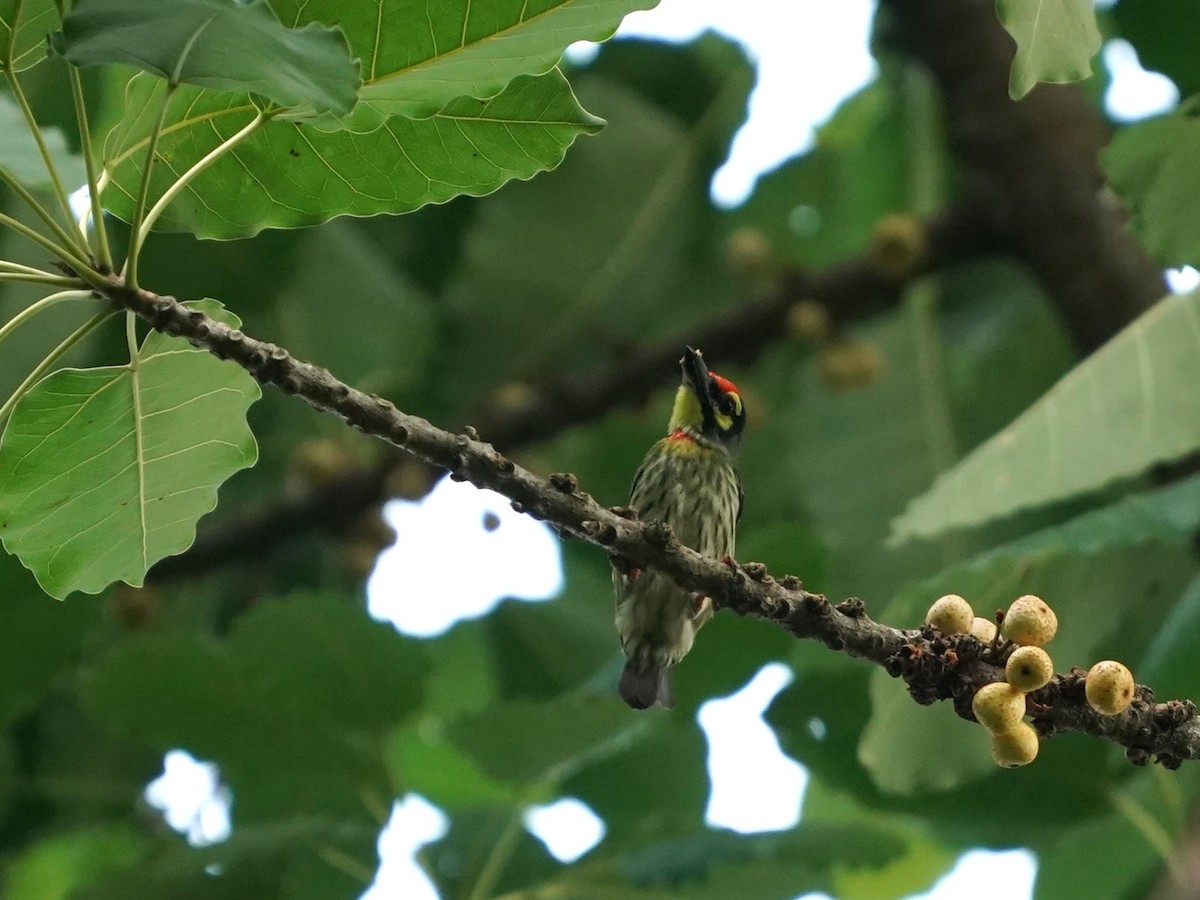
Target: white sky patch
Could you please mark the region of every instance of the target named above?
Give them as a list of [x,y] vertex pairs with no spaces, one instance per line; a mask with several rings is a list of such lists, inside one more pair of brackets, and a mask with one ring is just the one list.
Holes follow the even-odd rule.
[[88,186],[85,184],[69,194],[68,199],[68,204],[72,213],[77,221],[90,216],[90,192]]
[[[545,524],[512,510],[507,497],[444,478],[421,502],[390,501],[383,514],[398,534],[396,543],[382,553],[367,586],[369,612],[375,618],[392,622],[400,632],[426,638],[442,633],[458,621],[482,616],[506,597],[535,601],[549,599],[561,592],[563,583],[559,540]],[[453,594],[448,597],[446,584],[453,584]]]
[[1200,286],[1200,271],[1191,266],[1185,266],[1177,269],[1169,269],[1165,271],[1165,277],[1171,291],[1176,294],[1182,294],[1187,293]]
[[711,826],[728,828],[744,833],[779,830],[794,827],[799,820],[801,802],[808,778],[807,770],[781,752],[777,738],[762,716],[772,700],[793,678],[791,670],[781,663],[770,663],[762,668],[744,688],[729,697],[703,703],[697,717],[709,744],[708,767],[712,788],[706,813],[706,822]]
[[218,767],[214,764],[197,760],[185,751],[176,749],[167,752],[164,758],[164,773],[148,785],[143,796],[149,805],[162,811],[167,822],[173,829],[186,835],[189,842],[195,846],[204,846],[225,841],[231,834],[231,798],[229,790],[220,783]]
[[1026,900],[1032,896],[1037,867],[1035,855],[1026,850],[995,851],[973,850],[961,856],[951,871],[936,883],[929,892],[911,896],[905,900],[960,900],[966,896],[974,900]]
[[[834,4],[814,2],[791,3],[782,16],[778,0],[663,0],[656,8],[627,15],[616,37],[642,37],[679,42],[689,41],[710,29],[739,42],[757,67],[757,82],[749,100],[748,119],[734,138],[729,159],[715,174],[712,185],[712,200],[724,208],[739,205],[749,196],[759,175],[812,146],[817,125],[826,121],[842,101],[873,78],[877,68],[868,48],[869,28],[876,4],[873,0],[843,0]],[[583,44],[571,48],[571,60],[584,63],[595,51]]]
[[1111,81],[1104,100],[1107,113],[1117,121],[1128,122],[1167,112],[1178,106],[1180,98],[1178,89],[1167,76],[1143,69],[1134,48],[1129,42],[1122,39],[1112,39],[1103,47],[1102,57],[1111,77]]
[[576,798],[566,797],[547,805],[529,807],[524,816],[524,823],[527,830],[544,843],[549,853],[561,862],[568,864],[578,859],[598,844],[606,833],[605,823],[586,804]]
[[443,837],[448,830],[448,820],[442,812],[419,795],[409,794],[393,805],[391,817],[378,838],[378,850],[381,861],[375,880],[358,900],[393,900],[400,897],[406,900],[439,900],[435,887],[416,861],[415,854],[424,846]]

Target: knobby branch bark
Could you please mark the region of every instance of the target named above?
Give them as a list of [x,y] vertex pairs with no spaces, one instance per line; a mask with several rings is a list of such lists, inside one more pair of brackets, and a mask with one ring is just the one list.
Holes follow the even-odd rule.
[[[296,359],[282,347],[253,338],[169,297],[130,287],[114,275],[102,293],[161,332],[179,337],[243,368],[261,384],[274,386],[436,467],[449,471],[452,477],[508,496],[514,508],[551,524],[561,535],[592,544],[630,565],[658,571],[683,588],[713,598],[715,605],[745,616],[768,620],[799,638],[814,639],[839,652],[869,660],[906,681],[913,698],[922,704],[950,698],[961,716],[971,718],[970,699],[980,686],[1003,677],[1002,661],[987,647],[968,635],[941,636],[928,628],[903,630],[872,621],[857,597],[834,604],[822,595],[808,592],[794,576],[772,577],[760,563],[739,564],[709,559],[680,544],[662,522],[641,522],[627,510],[606,508],[580,489],[574,476],[560,473],[543,480],[482,441],[473,427],[457,435],[397,409],[390,401],[349,387],[323,368]],[[1109,718],[1092,711],[1083,695],[1082,673],[1075,669],[1030,696],[1033,723],[1044,736],[1078,730],[1121,744],[1135,765],[1154,760],[1174,768],[1184,759],[1200,758],[1200,716],[1191,700],[1156,703],[1149,687],[1139,686],[1137,698],[1126,712]]]
[[[695,345],[723,367],[749,364],[787,334],[786,317],[796,303],[809,299],[822,305],[835,325],[861,319],[895,305],[912,279],[997,249],[987,212],[972,203],[954,203],[920,225],[925,249],[917,265],[902,278],[881,270],[869,251],[825,269],[788,271],[770,293],[750,299],[667,340],[642,344],[590,371],[572,375],[558,375],[521,386],[519,401],[486,399],[472,420],[494,445],[511,454],[621,408],[636,408],[663,386],[663,372],[673,372],[683,345]],[[390,453],[373,465],[351,470],[303,496],[284,496],[269,505],[203,531],[188,553],[161,561],[151,573],[156,582],[191,574],[244,557],[260,558],[265,548],[298,535],[321,529],[336,532],[385,500],[391,474],[412,457]]]

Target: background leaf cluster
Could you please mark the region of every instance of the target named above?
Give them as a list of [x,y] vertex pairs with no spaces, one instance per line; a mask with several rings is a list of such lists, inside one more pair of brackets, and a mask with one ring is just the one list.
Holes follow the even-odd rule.
[[[446,810],[451,828],[421,859],[443,896],[503,896],[529,890],[580,898],[789,898],[808,892],[890,898],[926,888],[969,846],[1028,846],[1039,855],[1039,896],[1141,897],[1165,865],[1148,834],[1182,835],[1198,776],[1134,770],[1096,740],[1056,738],[1028,770],[996,772],[982,736],[942,706],[921,709],[887,675],[761,624],[718,615],[679,672],[675,713],[634,717],[610,695],[618,666],[607,561],[589,548],[564,547],[565,593],[548,604],[507,603],[432,640],[406,639],[365,616],[362,599],[372,513],[348,530],[303,536],[191,578],[51,602],[15,557],[0,557],[0,878],[6,898],[357,897],[375,872],[377,837],[394,799],[415,791]],[[823,267],[861,250],[880,215],[913,210],[913,184],[948,154],[939,123],[916,114],[930,87],[907,61],[882,51],[880,73],[820,130],[813,148],[768,174],[738,210],[716,209],[708,186],[745,114],[753,68],[738,47],[711,33],[683,46],[620,40],[582,67],[559,62],[568,42],[607,37],[625,13],[650,3],[612,0],[446,3],[418,30],[412,3],[277,2],[248,6],[277,37],[311,36],[325,49],[298,49],[328,91],[317,105],[311,91],[229,68],[168,41],[103,41],[113,26],[86,17],[144,1],[76,4],[59,46],[68,61],[139,65],[84,69],[113,215],[131,218],[150,132],[165,109],[151,197],[260,114],[267,123],[191,183],[159,221],[141,259],[140,282],[164,293],[219,299],[245,326],[437,423],[463,422],[516,384],[613,360],[636,342],[682,333],[762,288],[726,265],[729,235],[750,226],[768,238],[777,261]],[[1197,481],[1160,485],[1147,469],[1197,450],[1194,379],[1200,347],[1196,296],[1167,300],[1093,357],[1079,361],[1047,295],[1016,262],[998,257],[956,265],[844,336],[874,348],[885,362],[877,379],[850,393],[830,389],[819,349],[784,336],[749,369],[731,372],[755,410],[741,463],[748,496],[738,551],[834,596],[859,595],[889,625],[916,625],[931,598],[954,589],[985,613],[1023,592],[1043,593],[1060,612],[1059,669],[1114,655],[1168,694],[1200,695]],[[732,692],[773,659],[796,674],[766,715],[781,742],[812,774],[799,826],[777,834],[745,836],[705,827],[707,745],[694,719],[701,702]],[[223,423],[242,454],[199,487],[210,493],[251,456],[243,414],[259,443],[259,464],[224,483],[212,527],[297,487],[299,447],[334,446],[339,464],[371,462],[377,449],[274,392],[244,412],[254,389],[241,384],[235,409],[214,409],[169,432],[198,448]],[[1195,123],[1188,102],[1173,114],[1120,130],[1103,162],[1139,237],[1162,264],[1200,263],[1193,202]],[[671,372],[645,409],[618,411],[525,452],[523,462],[542,472],[570,470],[605,503],[623,501],[630,474],[666,419]],[[191,848],[138,799],[172,746],[216,762],[233,798],[233,837],[216,847]],[[45,33],[59,29],[53,3],[27,0],[11,46],[56,158],[75,155],[61,58],[42,59]],[[1126,37],[1189,92],[1200,80],[1168,4],[1123,0],[1102,26]],[[523,808],[561,796],[580,797],[606,822],[605,840],[575,864],[560,864],[519,823]],[[1086,20],[1081,31],[1018,28],[1013,87],[1082,74],[1094,49]],[[64,303],[0,355],[0,395],[6,396],[88,310]],[[8,97],[0,94],[0,163],[40,192],[38,161]],[[126,382],[125,333],[106,325],[62,361]],[[2,472],[5,547],[47,483],[20,484],[22,457]],[[10,419],[4,442],[36,441],[37,405],[78,374],[55,374]],[[201,393],[235,370],[154,334],[141,348],[195,354],[213,368],[167,379]],[[119,568],[101,579],[41,583],[55,595],[141,577]],[[6,321],[38,295],[2,283],[0,309]],[[5,233],[0,257],[34,265],[42,258]],[[9,37],[16,3],[0,0],[0,42]],[[0,211],[29,219],[13,192],[2,193]],[[953,168],[934,187],[941,200],[957,190]],[[67,545],[78,516],[46,540]],[[410,589],[404,603],[443,602]]]

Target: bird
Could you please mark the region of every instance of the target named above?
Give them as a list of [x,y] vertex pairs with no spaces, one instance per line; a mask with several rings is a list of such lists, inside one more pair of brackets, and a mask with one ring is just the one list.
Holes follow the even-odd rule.
[[[745,423],[745,410],[740,393],[731,381],[708,370],[700,351],[687,346],[681,359],[682,381],[676,393],[666,435],[652,446],[634,475],[629,504],[643,522],[660,521],[669,525],[680,542],[706,556],[732,561],[736,525],[741,516],[744,493],[735,461]],[[670,709],[674,704],[672,669],[691,649],[697,632],[713,615],[711,598],[680,588],[660,573],[623,566],[613,572],[616,601],[616,628],[626,660],[618,685],[619,696],[634,710],[656,705]]]

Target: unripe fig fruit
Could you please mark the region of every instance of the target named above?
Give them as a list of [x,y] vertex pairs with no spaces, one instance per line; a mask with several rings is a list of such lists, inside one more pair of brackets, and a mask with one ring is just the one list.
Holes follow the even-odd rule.
[[985,728],[994,733],[1002,733],[1010,731],[1021,722],[1026,710],[1025,695],[1006,682],[994,682],[984,686],[977,691],[972,701],[972,710],[976,718]]
[[1054,636],[1058,628],[1057,618],[1052,609],[1040,598],[1034,595],[1024,595],[1013,602],[1005,616],[1002,627],[1002,633],[1005,638],[1018,644],[1040,646],[1050,641]]
[[1002,767],[1013,768],[1027,765],[1035,759],[1039,749],[1039,738],[1034,728],[1026,722],[1020,722],[1012,731],[992,735],[992,753],[994,761]]
[[1026,693],[1037,690],[1046,685],[1054,674],[1053,664],[1049,655],[1040,646],[1019,646],[1009,657],[1006,664],[1006,681],[1016,689]]
[[994,621],[981,617],[977,616],[973,618],[969,633],[982,643],[989,644],[993,641],[996,635],[996,626]]
[[950,594],[942,597],[933,603],[926,615],[925,621],[943,634],[969,633],[974,618],[974,614],[968,602],[960,596],[955,594]]
[[1132,674],[1128,668],[1119,662],[1111,660],[1106,660],[1094,664],[1087,673],[1085,684],[1085,691],[1088,702],[1099,713],[1110,716],[1119,714],[1128,707],[1134,696],[1135,683]]
[[787,328],[791,337],[804,343],[816,343],[826,340],[830,333],[830,323],[828,314],[824,306],[813,300],[803,300],[798,302],[789,310],[787,318]]

